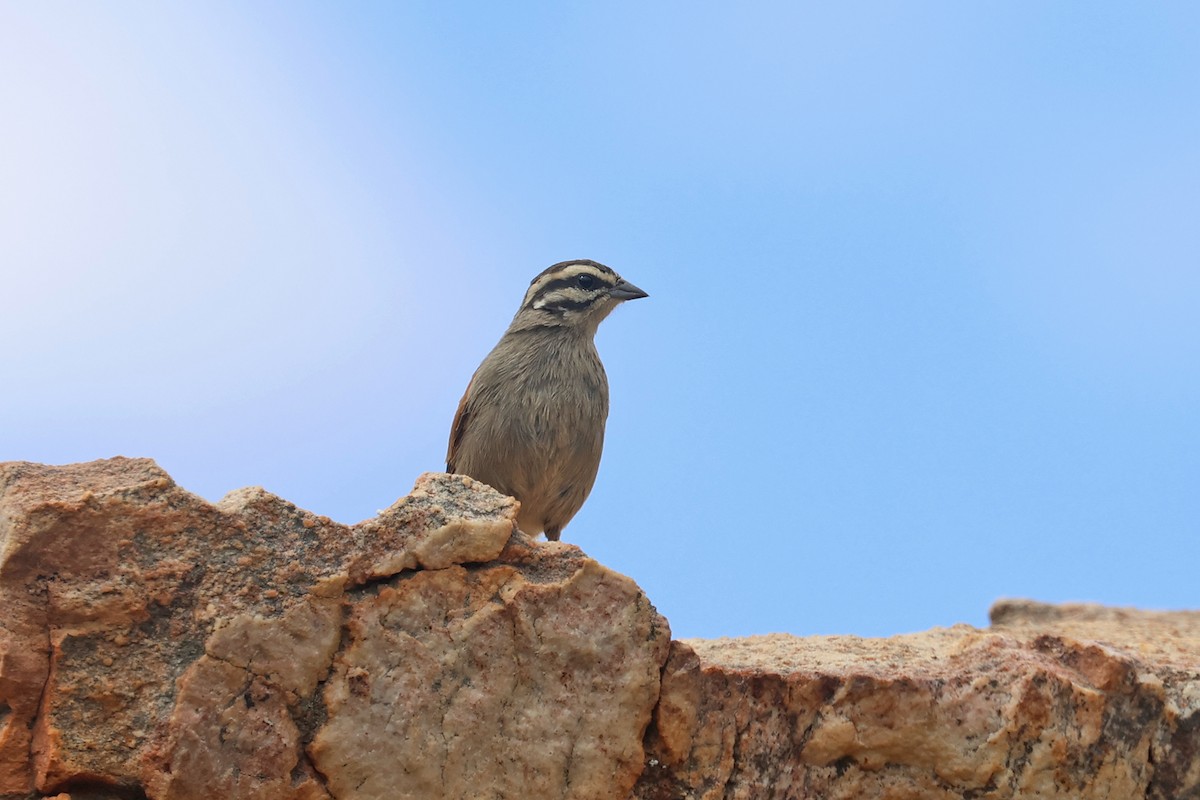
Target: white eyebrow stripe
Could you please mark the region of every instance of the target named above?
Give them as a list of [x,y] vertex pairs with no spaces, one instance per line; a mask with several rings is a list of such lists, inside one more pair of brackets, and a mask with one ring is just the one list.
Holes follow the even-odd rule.
[[586,264],[574,264],[566,267],[546,277],[551,277],[555,279],[569,279],[582,274],[589,274],[602,279],[606,279],[606,274],[602,271],[593,266]]
[[[583,274],[593,275],[606,289],[616,285],[617,279],[613,274],[589,264],[581,263],[567,265],[555,271],[540,277],[531,285],[525,296],[523,305],[527,305],[547,286],[554,282],[569,280]],[[534,303],[533,308],[542,308],[538,303]]]

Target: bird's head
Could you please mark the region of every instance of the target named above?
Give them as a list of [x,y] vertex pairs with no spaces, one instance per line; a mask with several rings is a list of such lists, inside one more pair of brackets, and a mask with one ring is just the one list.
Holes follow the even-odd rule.
[[510,330],[519,330],[540,327],[566,327],[593,334],[602,320],[618,305],[627,300],[648,297],[647,293],[625,280],[609,267],[591,260],[572,260],[554,264],[533,279]]

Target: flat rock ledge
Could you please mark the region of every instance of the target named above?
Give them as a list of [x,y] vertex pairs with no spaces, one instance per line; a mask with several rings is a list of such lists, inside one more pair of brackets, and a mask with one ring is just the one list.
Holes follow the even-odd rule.
[[372,520],[348,527],[305,511],[259,488],[238,490],[214,505],[180,488],[151,460],[119,458],[77,465],[0,464],[0,798],[79,800],[462,798],[665,800],[844,798],[1127,798],[1200,799],[1200,612],[1159,613],[1011,601],[996,605],[987,631],[964,626],[890,638],[760,636],[743,639],[671,641],[668,626],[637,585],[562,543],[534,543],[515,529],[516,502],[464,476],[422,475],[412,493]]

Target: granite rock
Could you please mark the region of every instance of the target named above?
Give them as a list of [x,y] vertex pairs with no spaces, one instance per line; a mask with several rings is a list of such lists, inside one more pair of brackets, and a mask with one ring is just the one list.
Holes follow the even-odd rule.
[[464,476],[425,475],[409,495],[368,522],[349,527],[304,511],[258,488],[238,490],[214,505],[181,489],[150,460],[118,459],[61,467],[19,463],[0,464],[0,752],[0,796],[211,798],[445,797],[496,796],[488,787],[523,783],[544,787],[543,797],[624,798],[641,771],[643,734],[654,708],[669,630],[637,586],[565,545],[533,545],[515,528],[516,502]]
[[765,636],[671,642],[666,622],[632,581],[601,566],[570,544],[533,542],[515,529],[517,502],[463,476],[422,475],[412,493],[373,519],[349,527],[305,511],[258,488],[238,490],[214,505],[181,489],[150,460],[118,459],[61,467],[18,463],[0,464],[0,798],[55,797],[59,800],[305,800],[391,798],[646,800],[1137,798],[1200,800],[1200,615],[1010,601],[996,605],[989,630],[961,626],[887,638]]
[[763,636],[672,643],[654,723],[647,736],[647,764],[634,795],[641,800],[762,800],[802,798],[974,799],[1029,798],[1151,798],[1173,800],[1200,797],[1200,613],[1181,612],[1160,614],[1086,606],[1055,607],[1026,602],[998,603],[989,631],[963,626],[889,638]]

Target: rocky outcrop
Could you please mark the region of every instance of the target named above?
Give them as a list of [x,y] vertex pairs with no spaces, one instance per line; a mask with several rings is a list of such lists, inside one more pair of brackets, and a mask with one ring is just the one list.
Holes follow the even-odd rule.
[[151,461],[117,459],[67,467],[7,463],[0,472],[0,797],[39,794],[185,799],[246,798],[627,797],[645,761],[641,742],[657,697],[669,636],[667,625],[633,582],[604,568],[567,544],[532,544],[515,530],[515,502],[462,476],[425,475],[411,494],[368,523],[347,527],[308,513],[257,488],[235,492],[215,506],[179,488]]
[[603,798],[648,800],[762,798],[1200,798],[1200,614],[1135,612],[1094,607],[1001,603],[987,631],[963,626],[886,639],[775,636],[670,643],[667,624],[633,582],[602,567],[568,544],[532,542],[515,530],[515,502],[462,476],[424,475],[412,493],[372,520],[350,527],[311,514],[259,489],[240,490],[214,505],[179,488],[150,460],[116,459],[66,467],[0,464],[0,798],[56,796],[62,800],[232,798]]
[[885,639],[771,636],[673,643],[649,740],[647,765],[634,795],[644,800],[687,797],[702,800],[813,798],[1064,798],[1153,798],[1171,800],[1200,797],[1200,613],[1155,614],[1087,606],[1050,606],[1012,601],[995,606],[990,631],[963,626]]

